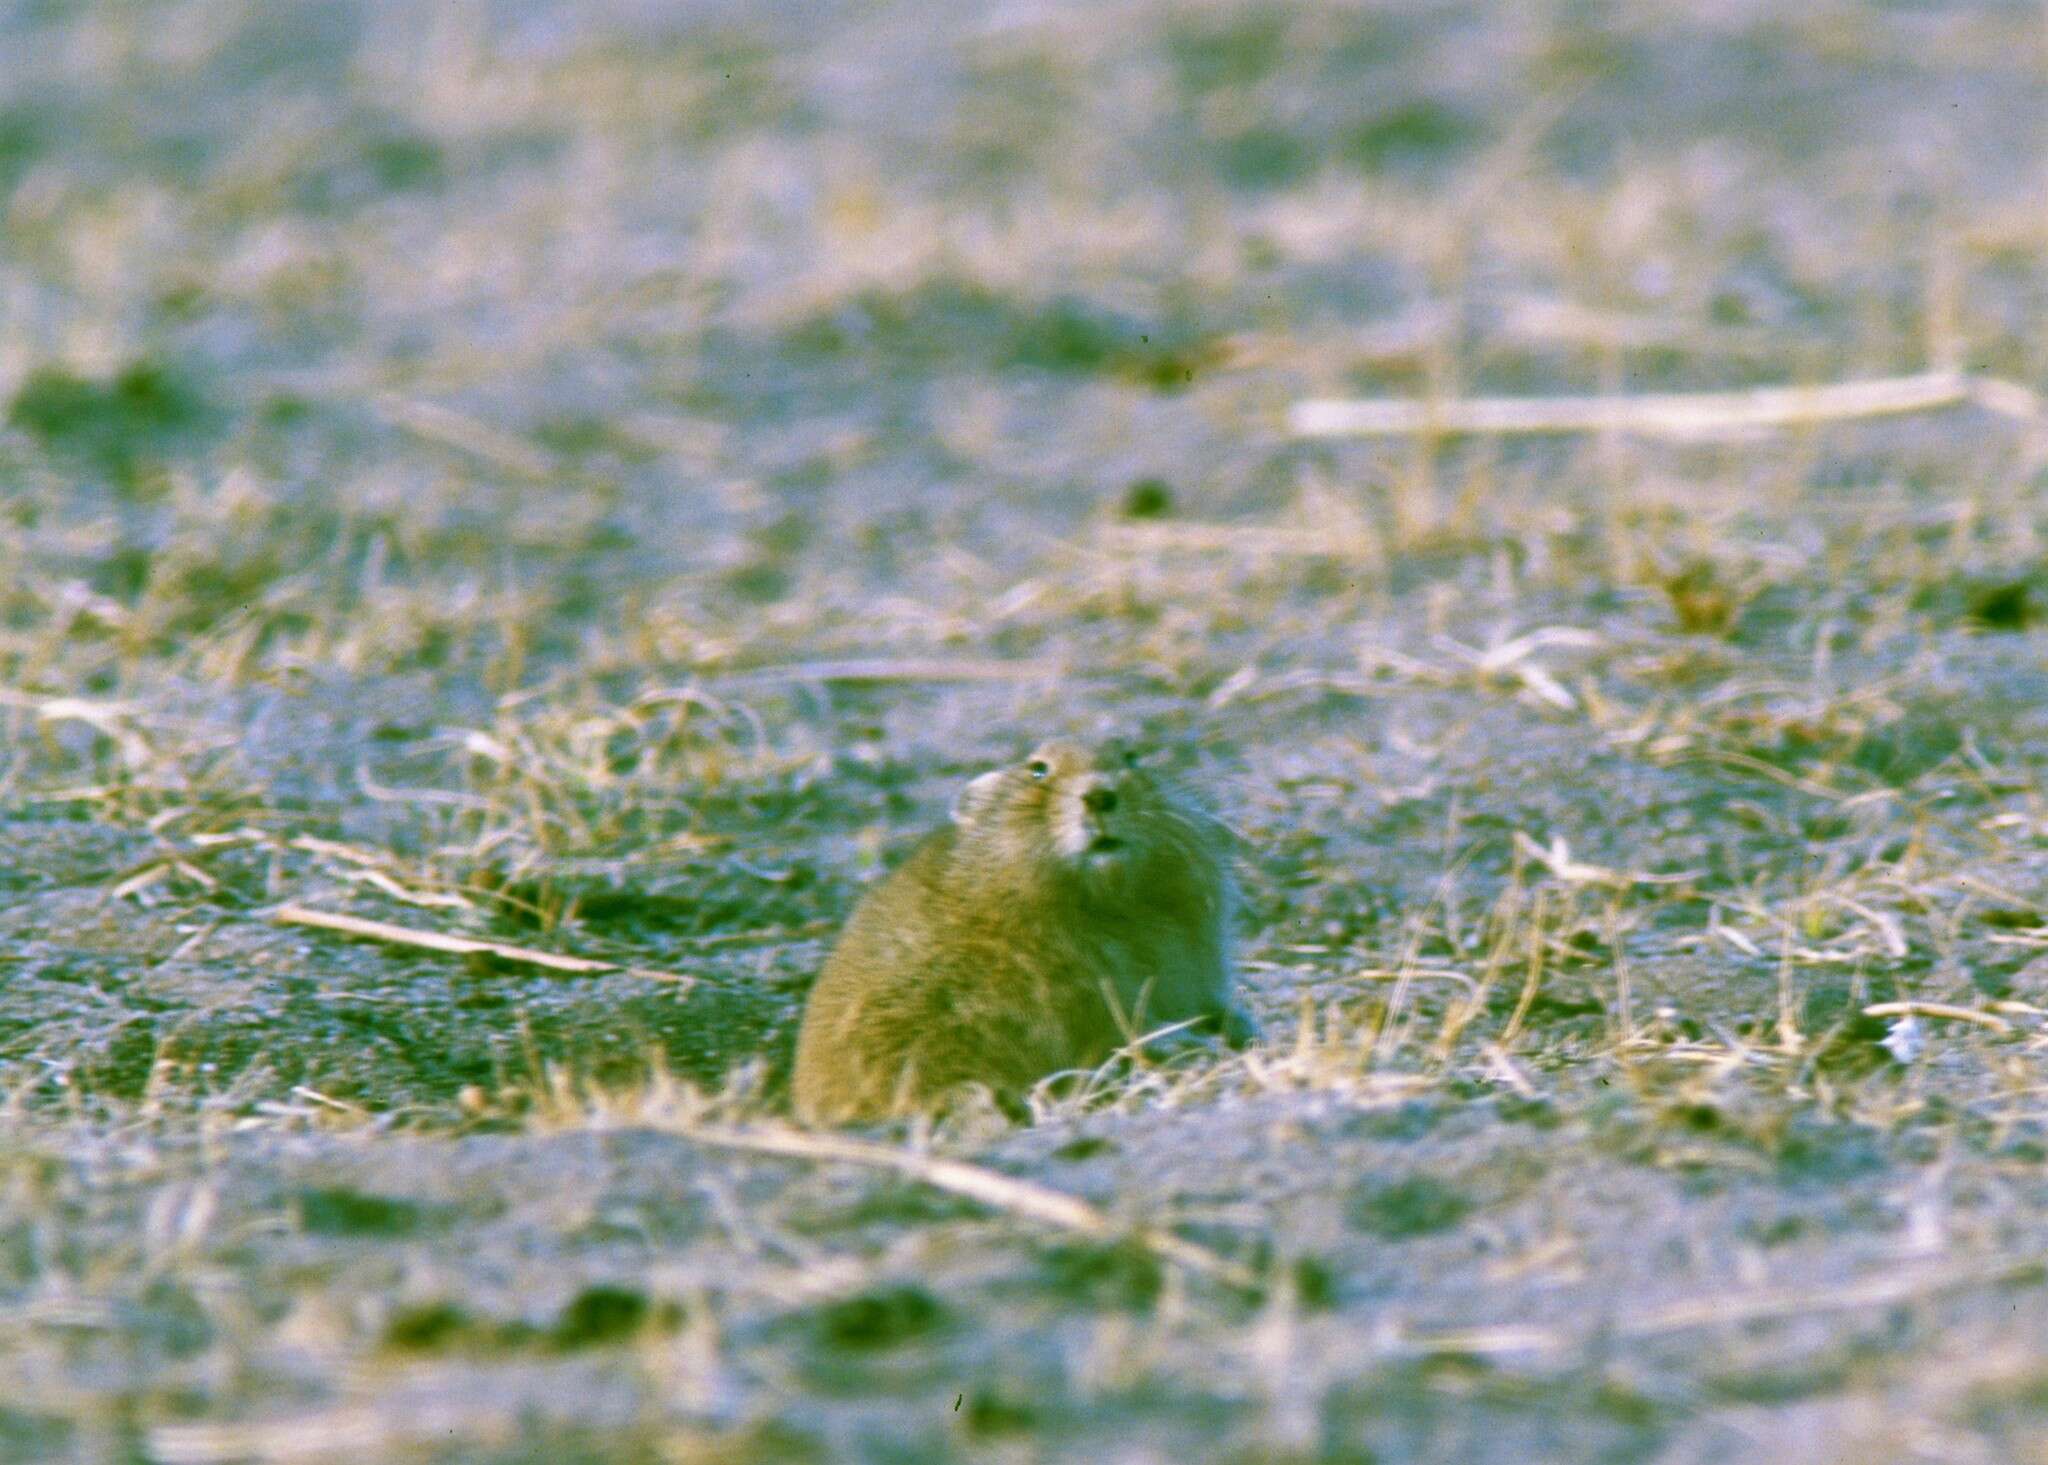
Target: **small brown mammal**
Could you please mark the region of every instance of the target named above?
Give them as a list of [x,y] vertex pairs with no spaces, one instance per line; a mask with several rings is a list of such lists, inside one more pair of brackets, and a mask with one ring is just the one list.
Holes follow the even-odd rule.
[[860,900],[810,995],[798,1041],[793,1087],[796,1112],[805,1122],[836,1125],[936,1108],[969,1084],[1012,1095],[1054,1072],[1095,1067],[1137,1034],[1192,1019],[1242,1043],[1257,1027],[1231,997],[1230,929],[1234,897],[1229,830],[1165,789],[1114,744],[1099,750],[1054,740],[1022,762],[973,778],[955,799],[952,824],[926,837],[904,864]]

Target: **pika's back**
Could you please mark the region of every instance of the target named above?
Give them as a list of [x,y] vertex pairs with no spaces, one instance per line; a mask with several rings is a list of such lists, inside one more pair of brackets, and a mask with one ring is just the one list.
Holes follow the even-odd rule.
[[1223,826],[1141,767],[1120,745],[1092,748],[1058,740],[967,783],[954,802],[952,824],[927,837],[904,864],[860,900],[809,999],[798,1043],[793,1095],[801,1118],[835,1124],[936,1107],[967,1084],[1015,1092],[1056,1071],[1096,1066],[1138,1032],[1186,1019],[1212,1020],[1234,1037],[1248,1033],[1249,1022],[1230,1000],[1231,838]]

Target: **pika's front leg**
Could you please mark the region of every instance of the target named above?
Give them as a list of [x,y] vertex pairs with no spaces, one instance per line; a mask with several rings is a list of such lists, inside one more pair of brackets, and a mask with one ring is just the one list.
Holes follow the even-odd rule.
[[1262,1024],[1233,997],[1227,1000],[1213,1015],[1211,1019],[1226,1044],[1233,1049],[1242,1049],[1263,1036]]
[[1256,1018],[1234,999],[1225,999],[1201,1012],[1194,1020],[1162,1039],[1154,1040],[1150,1047],[1176,1047],[1206,1046],[1219,1038],[1232,1049],[1241,1049],[1262,1036],[1262,1028]]

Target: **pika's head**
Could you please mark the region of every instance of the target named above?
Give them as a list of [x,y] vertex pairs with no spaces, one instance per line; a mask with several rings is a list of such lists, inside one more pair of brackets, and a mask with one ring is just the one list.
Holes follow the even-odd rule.
[[1075,874],[1091,881],[1113,881],[1163,863],[1214,865],[1219,859],[1223,830],[1164,785],[1126,744],[1114,741],[1094,748],[1058,739],[1040,745],[1021,762],[980,775],[963,787],[952,808],[964,842],[980,853]]

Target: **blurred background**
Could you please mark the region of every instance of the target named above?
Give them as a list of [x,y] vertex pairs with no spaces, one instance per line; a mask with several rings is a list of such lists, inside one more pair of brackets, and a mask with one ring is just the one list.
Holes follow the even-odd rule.
[[[1851,1460],[2040,1458],[2044,1126],[2030,1077],[2048,1001],[2041,424],[1974,405],[1746,436],[1292,438],[1297,399],[1723,390],[1964,369],[2038,391],[2048,376],[2048,16],[2030,3],[779,3],[0,0],[0,1459],[53,1460],[1024,1458]],[[794,1013],[838,918],[968,775],[1056,731],[1148,737],[1250,836],[1244,972],[1267,1046],[1095,1091],[1024,1131],[944,1140],[990,1165],[1182,1228],[1278,1279],[1260,1300],[1221,1300],[1127,1249],[1058,1243],[895,1181],[712,1156],[683,1138],[697,1082],[744,1119],[775,1115]],[[629,967],[577,979],[292,925],[288,905]]]
[[[479,654],[480,620],[515,621],[535,671],[632,629],[634,666],[770,657],[796,604],[803,635],[942,637],[964,564],[917,549],[940,544],[1013,581],[1043,561],[1044,544],[1151,478],[1202,517],[1273,515],[1323,483],[1396,544],[1521,530],[1536,498],[1566,510],[1585,466],[1568,454],[1492,453],[1419,484],[1407,453],[1314,451],[1279,440],[1280,409],[1294,396],[1741,386],[1917,370],[1937,336],[1980,368],[2039,381],[2045,33],[2033,5],[1096,5],[1092,6],[10,4],[0,15],[0,181],[6,208],[0,380],[12,517],[70,551],[66,584],[190,636],[261,607],[274,625],[374,580],[408,611],[352,669],[376,674],[431,643],[455,659]],[[1472,471],[1509,479],[1486,514],[1459,496]],[[1713,475],[1787,472],[1766,452],[1714,461]],[[921,613],[892,618],[887,591],[909,591]]]

